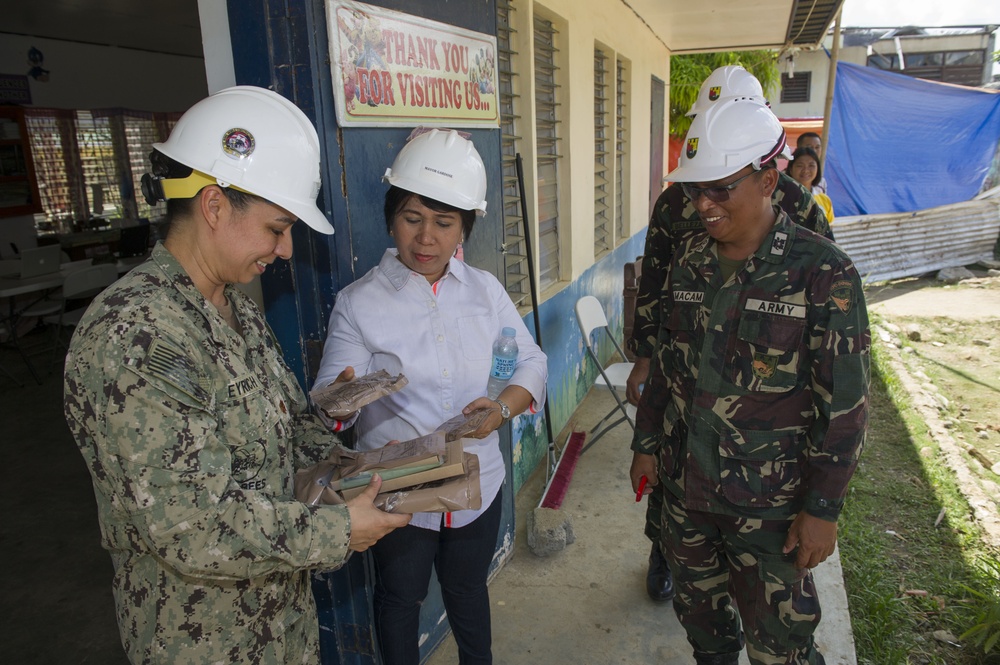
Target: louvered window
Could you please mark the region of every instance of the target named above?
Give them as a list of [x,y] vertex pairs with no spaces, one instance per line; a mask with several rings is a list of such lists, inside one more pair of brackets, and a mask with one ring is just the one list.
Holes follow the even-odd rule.
[[610,208],[613,184],[611,180],[612,174],[609,166],[610,158],[609,151],[610,145],[608,117],[609,98],[608,87],[608,57],[599,49],[594,50],[594,131],[595,149],[594,186],[594,255],[596,259],[608,252],[612,247]]
[[[105,116],[96,116],[88,111],[77,111],[77,141],[85,191],[88,198],[91,216],[102,216],[106,214],[112,217],[117,217],[122,215],[120,190],[117,185],[119,178],[116,162],[116,148],[111,126],[112,118]],[[120,143],[118,147],[119,155],[124,147]]]
[[68,224],[86,208],[78,161],[75,136],[75,117],[72,111],[48,110],[28,108],[25,112],[25,121],[30,142],[41,204],[43,212],[36,216],[37,231],[41,235],[70,231]]
[[625,239],[627,231],[625,227],[625,204],[628,189],[625,174],[625,160],[627,148],[627,109],[625,88],[627,68],[625,63],[620,59],[616,59],[616,114],[615,137],[615,214],[616,239],[618,244]]
[[809,102],[811,89],[811,72],[796,72],[793,77],[788,74],[782,74],[781,79],[781,86],[782,86],[780,98],[782,103]]
[[940,81],[967,86],[977,87],[983,85],[983,67],[989,55],[988,50],[969,50],[967,51],[943,51],[904,53],[904,68],[900,67],[899,57],[895,55],[885,55],[876,53],[868,57],[866,65],[922,79]]
[[501,124],[501,156],[503,183],[503,222],[504,226],[503,245],[505,265],[505,279],[507,291],[516,307],[527,306],[530,288],[523,220],[517,181],[516,160],[521,138],[518,133],[519,116],[517,112],[518,98],[514,91],[514,71],[512,59],[515,54],[511,47],[511,14],[516,10],[507,0],[497,0],[497,21],[498,55],[497,67]]
[[25,110],[25,120],[29,135],[43,212],[34,217],[39,235],[72,232],[72,222],[86,220],[93,216],[116,217],[132,220],[142,216],[156,222],[165,215],[165,205],[152,208],[143,201],[139,181],[149,168],[148,156],[154,143],[166,138],[179,115],[138,112],[123,110],[72,111],[32,108]]
[[557,34],[551,22],[536,15],[534,19],[534,55],[536,147],[536,167],[538,194],[539,253],[539,280],[541,290],[552,286],[560,280],[559,234],[559,167],[561,159],[559,152],[559,134],[560,126],[557,116],[559,101],[559,87],[556,83]]
[[149,114],[127,114],[123,116],[126,148],[128,161],[128,170],[131,175],[135,207],[135,215],[139,218],[145,218],[155,222],[165,216],[166,206],[162,204],[154,207],[147,204],[141,192],[141,176],[149,171],[149,157],[153,143],[165,140],[173,123]]

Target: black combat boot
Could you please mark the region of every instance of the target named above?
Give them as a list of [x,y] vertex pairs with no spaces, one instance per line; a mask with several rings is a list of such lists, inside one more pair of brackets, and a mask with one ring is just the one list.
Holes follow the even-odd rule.
[[675,592],[671,573],[659,547],[658,543],[653,543],[649,559],[649,567],[646,582],[647,592],[652,601],[663,602],[673,599]]
[[695,657],[696,665],[738,665],[740,652],[717,654],[708,654],[695,652]]

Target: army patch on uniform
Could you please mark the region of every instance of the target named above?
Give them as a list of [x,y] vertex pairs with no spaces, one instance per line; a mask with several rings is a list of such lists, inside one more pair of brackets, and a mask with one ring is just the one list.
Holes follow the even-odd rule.
[[752,365],[752,370],[755,376],[762,379],[768,379],[774,376],[776,369],[777,361],[777,357],[761,353],[755,353]]
[[709,101],[715,101],[720,98],[721,92],[721,86],[711,86],[709,92]]
[[750,298],[746,302],[744,310],[802,319],[806,318],[806,306],[774,300],[776,301],[768,301]]
[[240,128],[230,128],[224,135],[222,141],[222,146],[227,155],[237,158],[249,157],[253,152],[255,148],[255,140],[252,134],[247,130]]
[[686,155],[688,159],[694,158],[697,153],[698,149],[699,138],[688,138],[686,146]]
[[846,314],[850,312],[855,300],[854,286],[849,280],[842,280],[834,283],[831,290],[831,299],[834,303],[842,312]]

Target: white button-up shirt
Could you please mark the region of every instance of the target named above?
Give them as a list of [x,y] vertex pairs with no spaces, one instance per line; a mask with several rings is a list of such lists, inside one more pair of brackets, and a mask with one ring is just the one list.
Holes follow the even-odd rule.
[[[363,408],[356,422],[359,449],[366,450],[380,447],[394,439],[404,441],[436,431],[442,423],[460,414],[466,405],[485,394],[492,362],[492,345],[503,327],[514,327],[519,351],[516,369],[510,383],[526,389],[533,397],[533,412],[544,402],[547,373],[546,357],[532,338],[504,288],[492,274],[451,258],[446,274],[433,285],[398,261],[396,249],[388,249],[377,266],[339,293],[331,316],[316,386],[327,386],[349,365],[359,377],[383,369],[392,375],[405,374],[409,385]],[[504,481],[505,471],[496,431],[465,450],[479,455],[482,509],[459,511],[451,514],[451,527],[468,525],[492,503]],[[442,521],[440,513],[415,514],[411,525],[439,530]]]

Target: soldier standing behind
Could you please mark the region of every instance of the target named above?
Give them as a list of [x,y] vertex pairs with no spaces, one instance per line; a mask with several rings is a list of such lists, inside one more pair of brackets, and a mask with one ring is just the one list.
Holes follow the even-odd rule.
[[[626,344],[635,357],[634,367],[627,381],[627,397],[632,404],[638,404],[641,388],[649,373],[650,361],[660,324],[659,300],[670,261],[679,245],[689,237],[705,230],[698,211],[679,183],[675,182],[666,188],[657,199],[648,227],[635,306],[634,328]],[[694,116],[728,100],[738,97],[763,105],[767,104],[760,82],[743,67],[731,65],[718,68],[702,83],[697,100],[686,115]],[[809,191],[788,175],[779,172],[777,186],[772,195],[772,203],[785,211],[793,222],[833,240],[830,227],[822,209],[817,205]],[[646,585],[648,596],[655,601],[669,601],[673,596],[673,586],[668,568],[658,545],[662,490],[662,486],[650,486],[647,501],[645,534],[652,542]]]
[[113,587],[121,639],[131,663],[319,663],[319,629],[309,570],[339,567],[351,551],[362,551],[411,517],[380,512],[373,504],[379,480],[345,506],[308,506],[293,499],[293,471],[323,459],[336,439],[306,409],[306,398],[282,358],[273,334],[253,302],[232,284],[249,282],[276,260],[292,256],[291,228],[298,218],[324,234],[334,230],[314,202],[320,186],[318,136],[308,118],[288,100],[266,89],[244,86],[225,89],[193,106],[152,154],[154,178],[143,177],[143,191],[151,205],[166,198],[169,227],[165,240],[154,248],[150,259],[103,292],[93,303],[76,329],[67,358],[64,382],[66,420],[92,474],[104,547],[110,551],[115,570]]
[[785,135],[777,119],[764,105],[734,97],[695,117],[687,136],[688,149],[669,179],[681,183],[707,230],[684,241],[670,263],[659,304],[663,317],[647,383],[639,402],[630,473],[635,490],[643,474],[665,486],[660,542],[676,584],[675,608],[700,665],[735,665],[745,643],[752,664],[824,663],[812,637],[821,614],[811,571],[835,550],[838,516],[864,440],[867,423],[870,335],[861,282],[851,260],[830,241],[795,224],[771,199],[779,177],[772,160],[784,149]]

